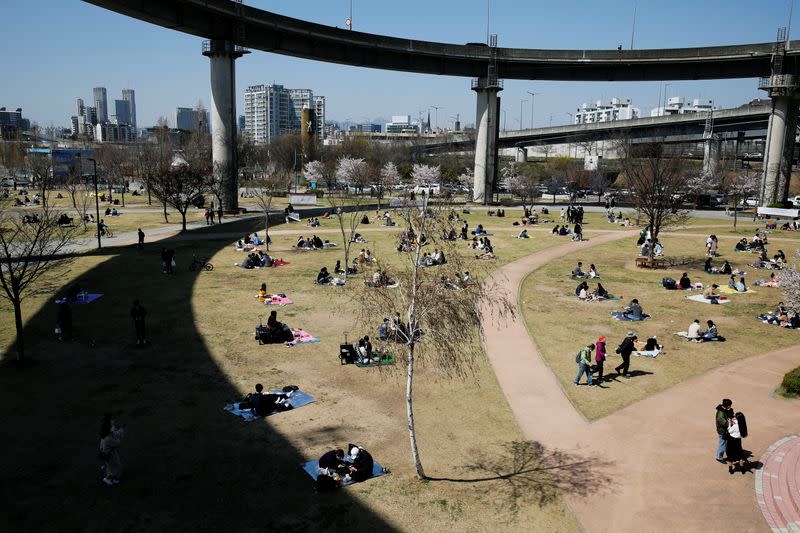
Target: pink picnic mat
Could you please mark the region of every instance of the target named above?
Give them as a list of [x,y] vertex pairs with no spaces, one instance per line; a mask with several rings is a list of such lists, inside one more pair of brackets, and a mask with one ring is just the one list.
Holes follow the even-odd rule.
[[309,333],[304,330],[293,330],[294,340],[292,341],[286,342],[286,346],[293,346],[298,344],[313,343],[319,342],[319,339],[315,338]]
[[286,305],[293,304],[293,301],[287,297],[276,296],[266,299],[264,303],[267,305],[275,305],[282,306]]

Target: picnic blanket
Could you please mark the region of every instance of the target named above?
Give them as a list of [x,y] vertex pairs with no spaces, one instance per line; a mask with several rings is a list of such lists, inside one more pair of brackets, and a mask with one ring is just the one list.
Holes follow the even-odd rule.
[[293,304],[293,301],[284,295],[272,295],[272,297],[265,300],[264,303],[267,305],[274,305],[283,306]]
[[323,245],[324,248],[338,247],[336,243],[328,242],[324,242]]
[[[262,417],[254,413],[252,409],[239,409],[239,401],[231,404],[226,405],[223,409],[237,416],[241,417],[247,422],[262,418]],[[299,390],[293,392],[289,400],[289,404],[295,409],[309,404],[315,402],[315,398],[304,392]],[[270,390],[270,394],[285,394],[282,390]],[[266,416],[271,416],[278,413],[277,411]]]
[[719,287],[719,291],[724,294],[741,294],[752,293],[756,291],[754,291],[749,288],[744,292],[740,292],[735,289],[725,286],[723,287]]
[[640,356],[652,358],[656,358],[660,354],[664,352],[663,346],[655,350],[645,351],[635,351],[631,353],[635,356]]
[[[686,299],[704,303],[711,304],[713,300],[704,298],[702,294],[696,294],[698,295],[687,296]],[[728,303],[732,300],[726,297],[721,297],[716,301],[720,304]]]
[[[312,460],[301,465],[305,472],[316,482],[319,473],[317,473],[319,464],[318,460]],[[373,474],[371,479],[375,477],[379,477],[385,475],[382,465],[373,459],[374,464],[373,467]],[[341,487],[348,486],[356,483],[355,481],[342,479]],[[351,463],[353,461],[349,454],[345,454],[344,461]]]
[[88,304],[102,297],[103,294],[87,293],[81,296],[80,295],[76,298],[69,298],[64,297],[56,299],[55,302],[57,304],[71,304],[75,305],[84,304]]
[[314,343],[321,342],[316,338],[309,333],[304,330],[300,329],[301,330],[291,330],[294,336],[294,340],[286,342],[285,345],[291,347],[299,344]]
[[611,312],[611,315],[616,319],[622,321],[643,321],[651,317],[647,316],[646,316],[640,319],[633,319],[625,315],[621,312]]
[[286,219],[291,222],[300,222],[300,215],[296,213],[291,213],[287,215]]
[[754,282],[755,285],[760,287],[764,287],[775,288],[780,287],[780,282],[779,282],[772,280],[763,280],[759,279]]
[[676,336],[677,335],[687,340],[697,342],[724,342],[725,338],[721,336],[711,339],[707,339],[702,337],[697,339],[693,339],[688,337],[688,332],[683,331],[681,332],[676,332]]
[[273,261],[273,266],[281,266],[291,264],[287,261],[285,261],[281,259],[280,259]]
[[355,363],[359,368],[382,366],[395,364],[397,362],[395,358],[390,351],[385,354],[373,353],[372,358],[377,357],[381,358],[377,361],[373,361],[365,362],[361,359],[356,359]]

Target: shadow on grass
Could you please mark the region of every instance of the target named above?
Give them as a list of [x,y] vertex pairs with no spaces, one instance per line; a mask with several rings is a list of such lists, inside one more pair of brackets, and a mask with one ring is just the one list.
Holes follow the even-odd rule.
[[[192,296],[197,276],[215,276],[219,274],[185,270],[192,255],[212,256],[231,240],[183,240],[179,237],[147,245],[141,253],[135,246],[104,249],[87,257],[103,258],[99,264],[78,276],[84,289],[105,295],[91,304],[73,306],[74,340],[59,344],[52,335],[57,311],[51,299],[25,325],[30,364],[14,365],[11,352],[0,367],[0,498],[4,503],[0,519],[0,531],[299,531],[333,529],[390,531],[394,528],[355,499],[347,489],[322,497],[314,493],[312,481],[299,466],[307,457],[266,420],[248,424],[222,410],[225,403],[242,395],[229,376],[209,352],[198,326],[223,316],[226,302],[215,302],[213,294],[204,293],[193,303]],[[110,488],[102,484],[97,455],[99,423],[104,412],[114,412],[127,431],[120,451],[126,470],[121,484]],[[146,308],[150,347],[136,348],[129,312],[132,300],[139,298]],[[178,272],[173,276],[162,275],[159,254],[162,245],[176,249]],[[230,345],[252,341],[250,324],[241,324],[241,330],[217,333],[231,339]],[[321,427],[315,441],[319,448],[343,440],[332,428]],[[308,417],[313,406],[279,415],[283,417]],[[216,353],[233,372],[237,372],[237,361]],[[266,387],[285,384],[265,381]]]
[[540,442],[514,441],[503,445],[500,453],[477,452],[473,454],[476,458],[475,463],[461,468],[465,471],[473,474],[477,477],[453,478],[428,477],[428,481],[458,483],[483,484],[485,494],[497,500],[498,504],[506,506],[514,514],[525,504],[533,502],[541,507],[554,502],[562,495],[590,496],[611,488],[613,483],[608,471],[613,467],[612,463],[596,456],[587,456],[545,447]]

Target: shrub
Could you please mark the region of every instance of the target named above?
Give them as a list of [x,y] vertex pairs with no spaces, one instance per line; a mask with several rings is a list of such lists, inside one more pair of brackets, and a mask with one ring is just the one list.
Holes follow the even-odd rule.
[[781,385],[785,393],[796,395],[800,395],[800,367],[799,367],[787,373],[784,377]]

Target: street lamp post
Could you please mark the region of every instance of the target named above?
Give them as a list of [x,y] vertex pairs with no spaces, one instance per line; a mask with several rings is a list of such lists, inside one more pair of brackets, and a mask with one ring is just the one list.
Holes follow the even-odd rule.
[[664,92],[663,99],[664,97],[662,111],[661,115],[666,117],[666,104],[668,100],[667,93],[667,88],[672,85],[671,83],[668,83],[664,84]]
[[[564,113],[570,117],[570,124],[574,124],[574,116],[572,113],[568,112]],[[568,141],[568,157],[571,157],[571,142]]]
[[534,110],[535,96],[543,94],[544,93],[533,92],[529,91],[525,91],[527,92],[527,94],[531,95],[531,129],[535,128],[534,127]]
[[505,109],[501,109],[501,112],[503,116],[503,130],[504,132],[507,131],[507,127],[506,126],[507,122],[506,121],[507,117],[507,113]]
[[520,126],[519,127],[521,131],[523,128],[523,107],[527,100],[523,99],[521,99],[520,104],[520,115],[519,122]]
[[101,249],[102,246],[101,241],[101,221],[99,213],[99,200],[98,193],[97,172],[97,168],[96,159],[92,158],[87,159],[93,163],[93,181],[95,196],[96,215],[97,235],[98,249]]

